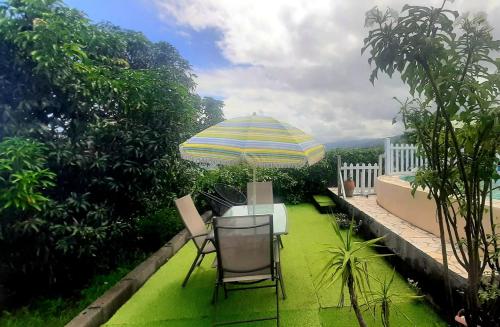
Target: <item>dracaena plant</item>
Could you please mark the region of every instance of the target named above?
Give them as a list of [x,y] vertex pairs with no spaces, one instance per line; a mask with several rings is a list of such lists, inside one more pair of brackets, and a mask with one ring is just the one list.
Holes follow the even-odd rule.
[[[495,170],[499,150],[500,130],[500,58],[493,57],[500,48],[500,41],[493,39],[492,30],[484,15],[459,15],[457,11],[447,10],[445,0],[439,8],[404,5],[399,14],[393,10],[382,11],[375,7],[366,13],[366,24],[370,29],[362,51],[369,51],[369,61],[374,67],[370,80],[374,83],[379,72],[392,76],[396,72],[410,89],[409,99],[400,100],[402,120],[408,133],[417,143],[421,155],[426,157],[428,164],[420,168],[412,185],[414,191],[419,187],[424,187],[436,202],[447,298],[452,299],[448,271],[447,240],[453,244],[451,248],[458,263],[467,271],[466,316],[468,326],[487,325],[500,317],[488,317],[488,313],[480,317],[480,302],[478,296],[481,279],[486,268],[499,272],[499,247],[493,210],[486,210],[486,203],[492,206],[492,183],[500,177]],[[464,224],[466,229],[459,229]],[[448,307],[453,309],[453,302]]]
[[331,219],[335,235],[341,243],[338,245],[332,246],[326,249],[328,259],[319,276],[318,287],[330,287],[336,283],[340,283],[340,297],[339,306],[343,306],[345,289],[347,288],[350,296],[350,302],[360,326],[366,327],[367,325],[363,317],[358,296],[361,296],[364,304],[368,304],[369,285],[368,264],[370,260],[384,255],[367,252],[366,250],[375,247],[377,242],[383,239],[383,237],[373,239],[365,241],[356,241],[354,237],[354,218],[351,222],[350,227],[345,236],[341,231],[335,219]]
[[377,309],[380,311],[380,317],[383,327],[390,327],[390,321],[391,311],[395,311],[397,314],[401,315],[411,324],[412,322],[408,316],[395,305],[395,299],[399,300],[403,298],[414,299],[422,298],[423,296],[407,294],[401,294],[394,291],[392,286],[394,281],[395,273],[395,269],[390,276],[384,275],[383,281],[373,276],[371,277],[378,282],[378,287],[374,287],[370,292],[370,297],[369,304],[375,317]]

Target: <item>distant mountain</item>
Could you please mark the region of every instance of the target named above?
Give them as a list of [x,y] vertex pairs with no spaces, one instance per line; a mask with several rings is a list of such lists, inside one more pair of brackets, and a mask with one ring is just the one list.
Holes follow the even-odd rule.
[[[372,138],[368,139],[345,140],[330,142],[324,144],[327,150],[331,149],[340,148],[368,148],[372,147],[383,146],[385,138]],[[399,143],[403,142],[403,135],[398,135],[391,137],[391,143]]]

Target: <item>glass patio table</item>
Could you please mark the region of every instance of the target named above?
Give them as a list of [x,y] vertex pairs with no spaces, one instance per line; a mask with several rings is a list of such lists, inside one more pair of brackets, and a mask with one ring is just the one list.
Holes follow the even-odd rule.
[[[288,234],[287,217],[287,212],[286,207],[284,203],[278,203],[274,204],[269,204],[247,205],[234,206],[229,209],[222,217],[231,217],[246,216],[253,215],[254,210],[256,215],[271,214],[273,215],[273,234],[280,240],[280,235]],[[211,229],[208,236],[208,239],[213,240],[214,238],[214,233],[213,229]]]
[[231,217],[255,215],[272,214],[273,216],[273,234],[277,236],[289,233],[288,232],[287,219],[287,212],[286,207],[284,203],[278,203],[274,204],[268,204],[246,205],[233,206],[222,216],[227,217]]

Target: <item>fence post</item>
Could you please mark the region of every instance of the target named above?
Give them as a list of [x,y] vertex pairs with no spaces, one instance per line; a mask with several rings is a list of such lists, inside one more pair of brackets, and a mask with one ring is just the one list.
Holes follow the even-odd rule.
[[363,163],[361,168],[360,169],[361,173],[360,184],[360,191],[361,195],[364,195],[365,189],[365,185],[366,179],[365,181],[365,176],[366,170],[365,172],[366,165],[367,164]]
[[347,180],[350,175],[351,179],[353,179],[355,183],[355,188],[356,186],[356,177],[358,176],[355,176],[356,172],[354,168],[354,165],[352,163],[347,167],[349,167],[348,174],[346,180]]
[[[383,173],[382,169],[383,169],[382,165],[382,161],[384,156],[382,153],[380,156],[379,154],[378,163],[378,176],[381,176]],[[387,163],[387,158],[386,160],[386,165]]]
[[341,184],[343,181],[341,177],[341,157],[339,154],[337,157],[337,178],[338,190],[338,194],[341,195]]
[[392,160],[391,155],[391,141],[389,137],[388,136],[385,140],[384,146],[385,160],[385,174],[390,176],[391,170],[390,168]]
[[359,181],[359,192],[360,192],[362,196],[365,190],[365,163],[363,163],[362,163],[360,168],[359,166],[359,171],[361,175]]

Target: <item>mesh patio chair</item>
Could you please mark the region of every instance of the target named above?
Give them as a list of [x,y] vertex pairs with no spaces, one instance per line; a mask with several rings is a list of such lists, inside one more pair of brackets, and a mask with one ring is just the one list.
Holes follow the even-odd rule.
[[247,199],[245,195],[239,190],[235,187],[225,184],[217,183],[214,185],[214,189],[217,195],[233,206],[241,205],[245,205],[247,201]]
[[190,195],[185,196],[175,200],[176,206],[186,227],[190,234],[190,239],[192,239],[196,247],[197,251],[196,257],[187,274],[181,286],[185,287],[195,267],[200,265],[206,254],[215,252],[214,244],[208,239],[209,232],[202,218],[196,208]]
[[[228,292],[258,288],[274,287],[276,299],[276,316],[251,320],[226,322],[217,324],[228,324],[267,320],[276,320],[279,327],[279,303],[278,288],[281,288],[283,299],[286,298],[280,266],[279,253],[279,247],[273,237],[273,228],[272,215],[254,215],[250,216],[226,217],[214,217],[214,233],[217,252],[217,277],[212,302],[217,303],[219,287],[223,287],[226,299]],[[254,284],[265,281],[270,282],[263,285],[251,286]],[[228,283],[234,286],[228,288]]]
[[[273,187],[272,182],[248,182],[247,185],[247,191],[248,205],[260,205],[264,204],[273,205],[274,203]],[[284,247],[282,240],[279,235],[277,238],[281,247]]]
[[199,191],[199,192],[205,199],[212,210],[214,216],[220,216],[224,215],[225,212],[233,206],[234,205],[230,203],[221,198],[209,193],[203,191]]

